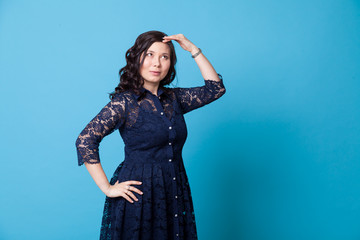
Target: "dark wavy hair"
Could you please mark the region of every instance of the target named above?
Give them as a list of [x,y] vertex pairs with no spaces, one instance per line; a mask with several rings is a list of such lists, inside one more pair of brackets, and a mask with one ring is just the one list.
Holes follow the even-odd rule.
[[[116,93],[120,93],[127,90],[133,90],[136,94],[140,94],[140,88],[143,86],[144,80],[140,74],[139,70],[143,63],[145,58],[145,53],[140,60],[141,55],[147,51],[154,42],[162,42],[164,36],[168,36],[164,33],[159,31],[148,31],[138,36],[136,40],[134,45],[129,49],[127,51],[125,55],[126,61],[127,63],[125,67],[121,68],[119,72],[120,78],[120,82],[113,92],[109,94],[109,98],[112,99]],[[166,43],[170,49],[170,61],[171,61],[169,70],[165,78],[160,81],[159,88],[169,84],[173,81],[176,75],[175,65],[177,60],[175,50],[173,43],[170,41]],[[162,88],[166,93],[167,89]]]

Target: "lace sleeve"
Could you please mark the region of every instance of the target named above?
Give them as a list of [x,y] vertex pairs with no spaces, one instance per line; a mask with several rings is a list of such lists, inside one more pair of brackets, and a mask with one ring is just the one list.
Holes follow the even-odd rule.
[[218,74],[220,81],[210,80],[205,80],[205,85],[200,87],[184,88],[173,88],[183,113],[184,114],[210,103],[219,98],[225,94],[226,90],[224,86],[222,75]]
[[91,164],[100,163],[99,152],[98,148],[100,143],[103,138],[122,126],[124,124],[126,116],[126,98],[121,94],[116,94],[110,102],[102,108],[100,112],[90,121],[82,131],[78,137],[75,143],[77,151],[78,161],[78,165],[80,166],[86,162]]

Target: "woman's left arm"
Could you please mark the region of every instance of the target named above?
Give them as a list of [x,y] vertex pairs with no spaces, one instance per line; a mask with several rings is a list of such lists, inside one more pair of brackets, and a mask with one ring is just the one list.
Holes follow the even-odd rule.
[[169,36],[164,37],[163,43],[173,40],[177,41],[181,47],[185,50],[190,52],[195,58],[197,64],[206,83],[203,86],[186,88],[177,87],[173,89],[182,112],[184,114],[210,103],[214,101],[224,95],[226,91],[221,75],[218,75],[214,68],[205,56],[201,52],[199,53],[200,50],[182,34],[175,35]]
[[[199,68],[204,79],[208,79],[216,81],[220,81],[220,79],[217,73],[212,65],[209,61],[204,55],[205,54],[201,53],[194,58]],[[165,36],[163,42],[165,43],[169,41],[174,40],[178,42],[181,47],[185,50],[190,52],[192,56],[193,55],[196,54],[201,50],[197,47],[189,40],[182,34],[175,34],[177,35]]]

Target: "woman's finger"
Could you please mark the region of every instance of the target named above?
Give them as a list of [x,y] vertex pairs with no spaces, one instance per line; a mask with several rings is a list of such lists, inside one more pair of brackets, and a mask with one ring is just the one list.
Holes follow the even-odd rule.
[[168,42],[172,40],[174,40],[179,43],[182,48],[188,51],[190,51],[191,48],[193,44],[182,34],[176,34],[178,35],[165,36],[163,37],[163,41],[164,43]]
[[163,39],[162,42],[167,43],[165,42],[170,42],[172,40],[179,41],[175,39]]
[[131,180],[123,182],[128,185],[140,185],[143,183],[140,181]]
[[177,35],[172,35],[170,36],[166,36],[162,38],[165,40],[174,40],[178,41],[185,40],[185,37]]
[[130,191],[125,191],[126,194],[136,201],[138,201],[138,200],[134,194],[129,190]]
[[163,36],[166,38],[171,37],[182,38],[186,37],[182,34],[176,34],[168,36]]
[[178,38],[180,37],[175,36],[164,36],[163,39],[170,40],[180,39]]
[[143,195],[143,192],[136,188],[132,186],[131,186],[129,190],[133,191],[141,195]]
[[124,192],[123,191],[122,197],[129,201],[129,202],[133,203],[133,200]]

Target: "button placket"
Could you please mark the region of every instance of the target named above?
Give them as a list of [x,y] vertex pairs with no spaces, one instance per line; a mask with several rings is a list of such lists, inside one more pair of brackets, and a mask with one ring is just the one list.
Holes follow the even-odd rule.
[[[177,185],[175,169],[173,164],[171,164],[170,170],[172,178],[173,193],[172,191],[172,193],[174,197],[174,207],[173,211],[174,221],[174,231],[175,237],[178,237],[179,229],[180,228],[179,223],[179,219],[178,215],[179,211],[178,206],[178,202],[177,200],[178,196]],[[169,161],[172,160],[170,157]]]
[[[174,148],[173,150],[172,144],[176,136],[176,132],[173,129],[172,123],[173,119],[170,120],[165,116],[163,108],[159,100],[155,100],[157,101],[154,101],[158,111],[162,117],[169,130],[168,153],[168,162],[171,163],[173,162]],[[175,169],[173,164],[172,163],[170,168],[171,172],[171,176],[173,180],[172,182],[173,188],[173,194],[175,202],[174,207],[174,233],[176,238],[179,238],[179,226],[178,209],[178,205],[177,201],[178,197],[177,192],[177,183],[176,178]],[[160,96],[157,98],[160,99]]]

